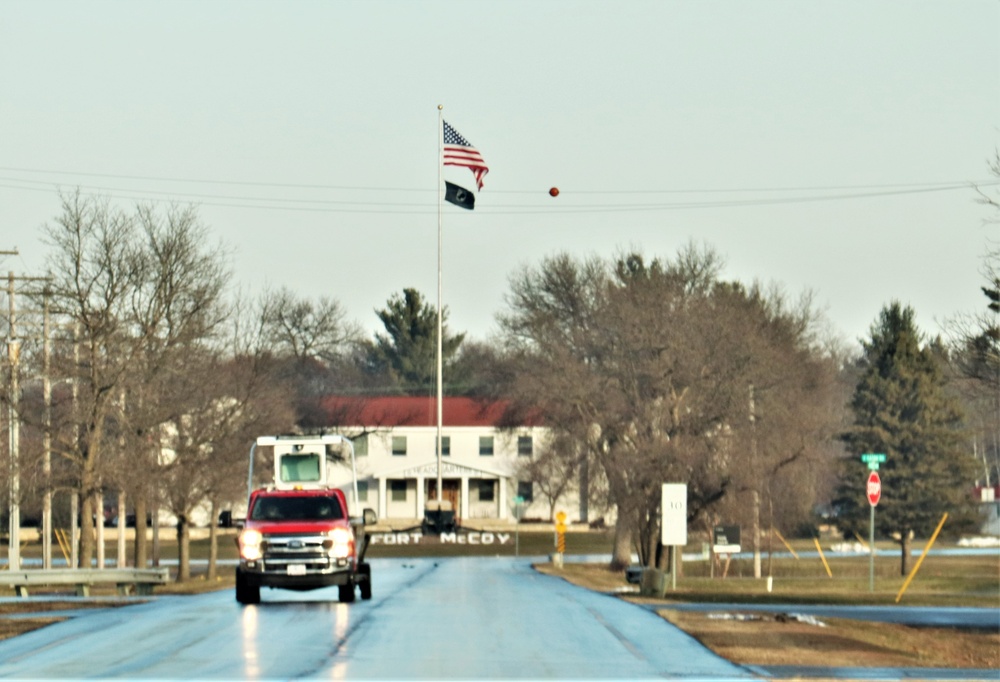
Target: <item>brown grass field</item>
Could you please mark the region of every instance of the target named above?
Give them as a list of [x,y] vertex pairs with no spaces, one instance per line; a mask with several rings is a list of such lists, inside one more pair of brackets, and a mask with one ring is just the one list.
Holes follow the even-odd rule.
[[[626,600],[662,606],[657,612],[721,656],[737,664],[836,667],[924,667],[1000,669],[1000,631],[983,632],[945,628],[930,628],[829,618],[819,619],[826,627],[791,620],[780,608],[772,612],[751,612],[762,618],[742,620],[718,618],[737,614],[682,611],[670,608],[676,602],[846,604],[894,604],[904,578],[881,574],[898,569],[898,552],[891,568],[880,562],[875,593],[868,592],[868,557],[828,558],[834,577],[830,579],[817,558],[811,568],[797,563],[771,567],[776,576],[772,593],[767,593],[765,581],[742,577],[730,578],[679,577],[677,591],[669,590],[662,600],[623,594]],[[1000,609],[1000,564],[996,556],[931,557],[926,560],[899,603],[905,605],[989,606]],[[535,567],[540,571],[601,592],[616,591],[629,588],[623,574],[609,571],[605,565],[566,563],[559,571],[550,562]]]

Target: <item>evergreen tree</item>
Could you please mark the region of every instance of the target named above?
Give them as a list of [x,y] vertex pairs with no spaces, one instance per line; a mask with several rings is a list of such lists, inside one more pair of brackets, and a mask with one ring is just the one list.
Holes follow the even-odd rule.
[[863,343],[863,354],[860,360],[861,376],[850,404],[854,417],[854,427],[845,437],[850,454],[841,483],[839,504],[842,524],[845,531],[867,528],[869,508],[865,492],[866,466],[859,460],[862,453],[884,453],[888,459],[879,470],[883,491],[876,514],[877,532],[897,538],[901,546],[901,574],[908,573],[911,533],[929,537],[944,513],[949,512],[952,529],[961,529],[973,523],[976,514],[970,498],[976,463],[965,447],[960,406],[946,391],[939,361],[929,347],[922,345],[912,309],[893,302],[882,310],[878,321],[871,327],[871,338]]
[[[386,334],[376,334],[375,343],[369,347],[368,358],[369,371],[376,374],[387,375],[407,394],[426,394],[433,391],[436,384],[437,312],[434,307],[425,302],[421,294],[414,289],[406,288],[401,296],[397,294],[388,300],[386,308],[376,312],[386,330]],[[465,334],[450,335],[445,326],[448,311],[444,310],[442,314],[442,357],[445,371],[449,370],[455,355],[464,340]]]

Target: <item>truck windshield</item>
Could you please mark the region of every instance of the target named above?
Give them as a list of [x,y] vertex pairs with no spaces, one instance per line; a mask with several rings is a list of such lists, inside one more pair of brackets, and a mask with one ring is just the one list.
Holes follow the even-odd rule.
[[259,498],[254,505],[250,517],[254,520],[294,521],[307,520],[332,520],[345,518],[339,501],[336,497],[318,496],[308,496],[306,497],[267,497]]
[[288,453],[280,455],[280,477],[283,482],[314,482],[320,480],[320,455],[315,453],[305,453],[297,454]]

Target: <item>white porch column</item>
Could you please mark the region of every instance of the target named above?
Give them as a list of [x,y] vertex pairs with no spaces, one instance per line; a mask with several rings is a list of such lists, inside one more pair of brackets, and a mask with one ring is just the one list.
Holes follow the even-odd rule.
[[418,518],[423,518],[426,505],[425,500],[425,477],[421,475],[417,475],[416,480],[416,503],[417,507],[415,517]]
[[378,515],[379,521],[387,517],[387,483],[385,477],[380,477],[377,479],[378,483]]
[[463,475],[461,479],[461,519],[465,520],[469,518],[469,476]]
[[509,508],[507,497],[507,479],[502,476],[499,479],[499,492],[498,496],[499,500],[499,518],[503,520],[508,518]]

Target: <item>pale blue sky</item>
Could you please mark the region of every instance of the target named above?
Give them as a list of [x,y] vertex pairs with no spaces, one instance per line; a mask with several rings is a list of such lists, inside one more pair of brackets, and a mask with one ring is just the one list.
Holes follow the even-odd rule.
[[[39,275],[45,263],[39,227],[59,213],[57,189],[80,186],[128,206],[139,200],[195,202],[215,235],[232,248],[233,283],[249,290],[286,286],[304,296],[333,295],[366,330],[379,325],[373,311],[407,286],[436,299],[437,110],[480,150],[491,168],[472,214],[446,204],[444,216],[444,296],[453,329],[484,339],[492,330],[513,270],[561,251],[607,257],[633,247],[650,256],[669,256],[692,239],[710,245],[726,257],[728,278],[779,283],[792,297],[809,288],[839,335],[850,342],[864,335],[884,303],[895,298],[913,306],[922,329],[936,334],[945,318],[982,308],[980,271],[987,238],[1000,236],[968,183],[991,181],[986,162],[1000,142],[1000,4],[995,0],[951,2],[776,2],[553,2],[68,2],[0,0],[0,250],[18,246],[22,256],[0,260],[0,270]],[[474,188],[471,172],[448,168],[445,177]]]

